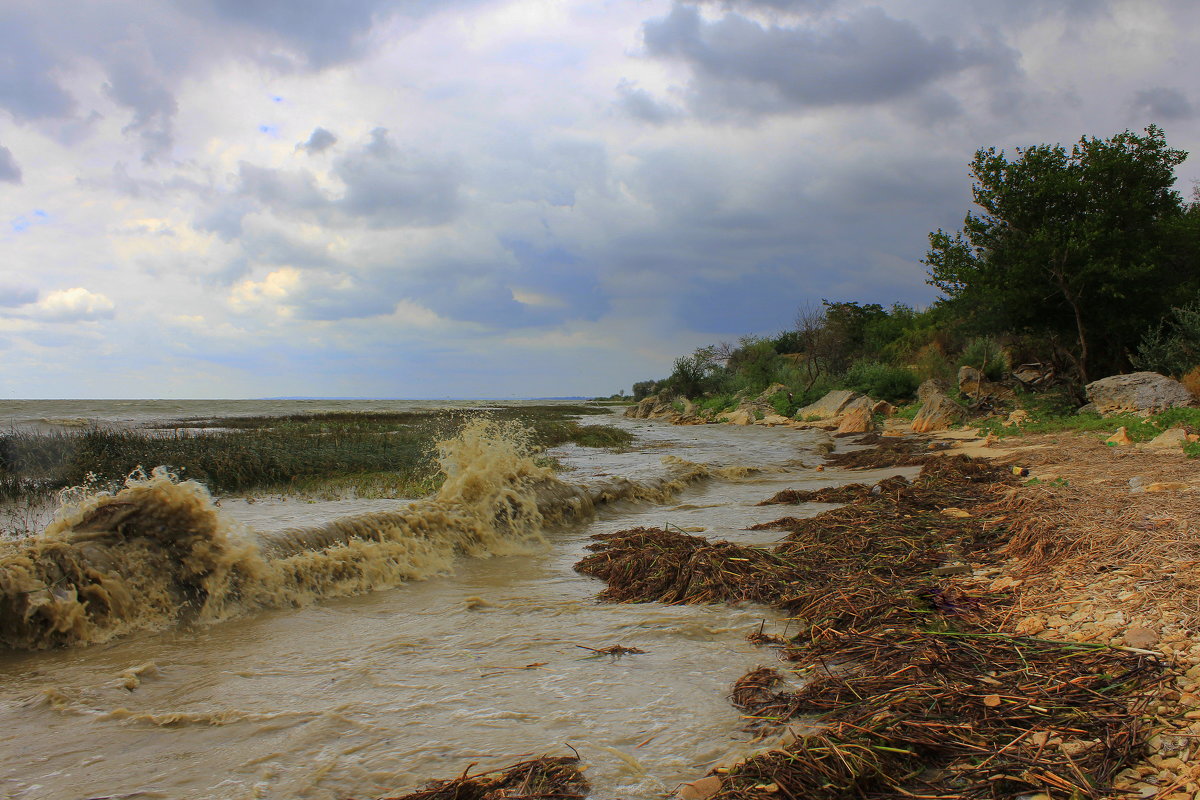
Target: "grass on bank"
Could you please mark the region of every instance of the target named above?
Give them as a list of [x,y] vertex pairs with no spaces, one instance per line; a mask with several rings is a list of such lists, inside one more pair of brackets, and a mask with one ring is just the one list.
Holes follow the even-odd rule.
[[[452,435],[466,421],[464,412],[334,412],[273,417],[244,417],[185,420],[166,429],[130,430],[95,428],[77,432],[36,433],[15,431],[0,435],[0,501],[38,500],[69,486],[110,487],[137,469],[165,465],[182,477],[197,480],[216,493],[276,492],[327,497],[411,497],[429,494],[442,482],[431,457],[434,442]],[[499,420],[517,420],[530,429],[534,445],[543,448],[572,442],[587,447],[621,448],[629,445],[633,434],[609,425],[582,425],[572,417],[610,412],[585,406],[554,405],[489,409],[487,413]]]

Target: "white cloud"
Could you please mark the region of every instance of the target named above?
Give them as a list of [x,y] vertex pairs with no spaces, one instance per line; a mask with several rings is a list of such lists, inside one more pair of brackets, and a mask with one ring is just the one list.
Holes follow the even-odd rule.
[[80,287],[51,291],[31,307],[31,315],[44,320],[58,322],[76,322],[113,318],[115,306],[113,301],[105,295]]

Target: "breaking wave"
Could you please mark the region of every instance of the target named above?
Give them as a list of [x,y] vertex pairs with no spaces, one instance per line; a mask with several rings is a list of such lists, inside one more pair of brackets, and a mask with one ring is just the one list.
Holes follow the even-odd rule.
[[103,641],[134,630],[219,621],[259,608],[303,605],[320,599],[386,588],[447,570],[457,557],[523,554],[542,543],[543,528],[590,517],[597,506],[617,500],[664,501],[689,484],[711,475],[707,467],[674,459],[667,476],[644,484],[615,477],[586,487],[563,482],[534,462],[525,431],[486,419],[470,421],[457,436],[439,444],[438,462],[446,480],[436,496],[395,510],[347,517],[319,526],[260,533],[241,528],[220,513],[206,489],[195,481],[180,481],[161,467],[148,476],[131,478],[117,494],[97,494],[63,507],[43,535],[0,545],[0,646],[29,649]]

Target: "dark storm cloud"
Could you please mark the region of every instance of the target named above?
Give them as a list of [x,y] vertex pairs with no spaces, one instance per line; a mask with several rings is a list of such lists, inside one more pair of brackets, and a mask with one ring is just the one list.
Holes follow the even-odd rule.
[[0,78],[0,106],[9,110],[17,120],[25,120],[65,116],[74,109],[74,101],[55,81],[53,73],[58,64],[54,53],[40,41],[30,28],[24,12],[19,13],[15,7],[0,13]]
[[1196,115],[1196,111],[1188,97],[1179,89],[1163,87],[1155,87],[1135,92],[1132,104],[1135,114],[1146,117],[1150,121],[1173,121],[1191,119]]
[[19,184],[22,182],[22,172],[11,152],[7,147],[0,146],[0,182],[7,182]]
[[792,12],[816,12],[823,11],[833,6],[837,0],[684,0],[690,4],[699,5],[712,4],[727,8],[764,9]]
[[371,139],[360,151],[351,153],[335,164],[334,172],[346,185],[345,195],[338,204],[339,209],[350,216],[365,220],[374,227],[427,226],[443,224],[453,219],[459,211],[458,170],[452,163],[420,158],[403,152],[392,142],[385,128],[378,128],[371,132]]
[[311,155],[321,153],[333,146],[338,140],[336,136],[331,132],[322,127],[317,127],[312,132],[308,140],[297,145],[297,149],[305,151]]
[[1015,53],[996,45],[959,46],[946,36],[928,38],[911,22],[890,17],[878,8],[868,8],[849,17],[796,27],[766,26],[733,12],[714,22],[705,21],[695,9],[677,3],[666,17],[643,24],[643,38],[649,56],[681,60],[693,69],[693,103],[701,113],[731,109],[764,113],[841,105],[869,105],[911,95],[937,80],[978,65],[1012,70]]
[[309,66],[320,68],[341,62],[360,54],[365,44],[365,39],[375,22],[399,12],[411,15],[420,13],[431,4],[398,2],[394,0],[208,0],[207,4],[181,2],[180,6],[200,14],[204,5],[208,6],[207,11],[223,21],[259,32],[264,36],[300,53]]
[[660,125],[680,118],[682,115],[680,110],[657,100],[645,90],[626,80],[622,80],[617,87],[618,99],[616,103],[617,107],[626,114],[636,119],[656,125]]
[[[333,198],[320,190],[313,175],[306,170],[289,170],[261,167],[245,162],[239,168],[239,195],[255,200],[276,213],[304,217],[327,224],[351,221],[362,222],[373,228],[422,227],[440,225],[455,219],[461,208],[459,193],[459,168],[451,161],[426,157],[402,150],[390,138],[385,128],[375,128],[366,143],[335,162],[332,172],[346,186],[341,198]],[[228,214],[208,220],[208,230],[230,231],[236,228],[234,217]]]
[[173,143],[173,125],[178,106],[173,95],[156,75],[154,66],[137,63],[135,58],[121,58],[110,64],[108,71],[108,81],[103,88],[113,100],[135,112],[133,119],[124,131],[138,135],[143,144],[143,157],[145,161],[151,161],[168,153]]

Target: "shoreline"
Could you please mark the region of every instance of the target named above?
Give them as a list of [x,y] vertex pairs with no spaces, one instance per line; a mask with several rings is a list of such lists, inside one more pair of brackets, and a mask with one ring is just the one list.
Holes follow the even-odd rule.
[[[997,760],[1014,755],[1025,771],[996,781],[1016,780],[1009,789],[962,788],[970,768],[960,759],[927,776],[945,797],[1024,797],[1042,800],[1070,795],[1178,799],[1196,796],[1200,767],[1188,764],[1200,744],[1200,648],[1191,635],[1200,620],[1200,579],[1193,585],[1185,568],[1148,578],[1148,571],[1167,563],[1175,551],[1163,546],[1161,518],[1178,522],[1176,546],[1186,547],[1186,535],[1194,530],[1199,493],[1194,482],[1172,479],[1190,471],[1182,456],[1138,448],[1109,448],[1085,433],[1042,434],[1004,448],[964,430],[905,435],[886,430],[883,435],[838,439],[867,447],[831,456],[852,469],[916,463],[968,463],[996,466],[973,496],[932,510],[948,523],[994,532],[994,539],[976,550],[945,549],[939,566],[907,577],[934,584],[952,612],[945,617],[1005,651],[988,651],[991,660],[1041,647],[1053,663],[1065,653],[1085,653],[1096,662],[1041,689],[1063,703],[1062,685],[1083,686],[1123,664],[1130,681],[1117,689],[1125,698],[1104,708],[1107,730],[1119,721],[1116,739],[1073,738],[1037,716],[1021,732],[1022,717],[1008,722],[1019,735],[985,759],[996,770]],[[803,662],[809,683],[802,691],[775,691],[782,676],[750,673],[734,685],[734,701],[753,722],[767,711],[777,717],[776,732],[797,712],[824,709],[824,726],[736,764],[722,765],[677,790],[682,800],[765,800],[778,797],[849,797],[880,781],[893,766],[874,758],[824,775],[825,789],[806,783],[822,746],[845,766],[850,748],[828,732],[853,733],[866,723],[829,699],[845,688],[845,664],[832,671],[817,668],[827,659],[852,652],[858,660],[888,662],[881,653],[921,651],[911,640],[896,642],[897,629],[918,639],[927,634],[876,608],[878,625],[812,626],[806,639],[750,638],[780,652],[781,668]],[[723,578],[693,594],[663,594],[662,582],[641,580],[637,591],[622,595],[614,575],[583,569],[607,580],[608,601],[708,602],[747,599],[768,603],[778,586],[763,588],[763,574],[773,568],[726,547],[710,563],[752,567],[735,571],[756,590],[739,595],[738,581]],[[666,531],[640,529],[609,535],[592,549],[612,548],[614,538],[632,536],[622,574],[653,569],[645,554],[683,542],[694,549],[679,563],[692,565],[696,549],[712,548],[706,539]],[[955,701],[971,718],[966,727],[988,726],[1012,699],[997,691],[966,693]],[[848,505],[811,517],[810,530],[840,515],[843,523],[862,522],[872,495],[868,486],[858,501],[839,489]],[[464,775],[404,798],[443,798],[476,785]],[[1115,532],[1100,529],[1107,511],[1097,494],[1118,507],[1132,527]],[[918,750],[876,743],[875,755],[891,752],[910,768]],[[1174,602],[1163,604],[1147,582],[1167,583]],[[573,769],[562,772],[573,781],[564,797],[586,797]],[[1113,489],[1134,480],[1132,504]],[[1086,713],[1090,697],[1079,698],[1072,713]],[[1200,548],[1180,567],[1200,565]],[[998,681],[980,667],[983,684]],[[875,642],[875,650],[856,648],[863,641]],[[1028,679],[1031,673],[1017,669],[1012,676]],[[1113,564],[1095,560],[1102,550]],[[880,676],[862,673],[858,679],[880,680]],[[1093,777],[1081,764],[1104,772]],[[829,782],[850,781],[841,790]],[[876,686],[885,695],[895,687]]]

